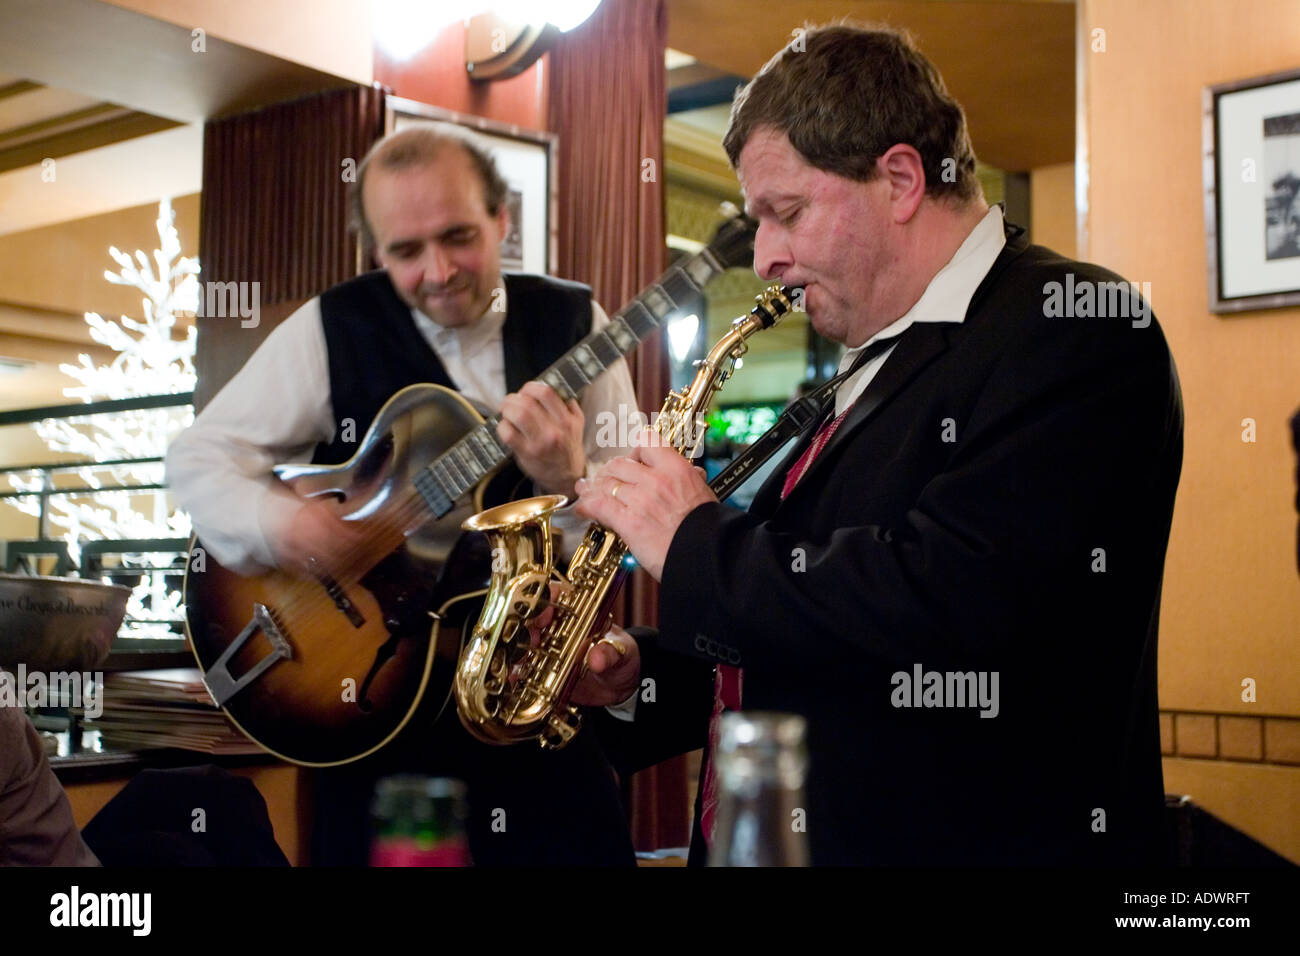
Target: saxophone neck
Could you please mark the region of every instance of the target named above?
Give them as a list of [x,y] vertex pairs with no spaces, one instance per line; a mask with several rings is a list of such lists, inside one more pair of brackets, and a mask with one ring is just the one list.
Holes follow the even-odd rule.
[[796,290],[778,283],[770,286],[756,298],[756,304],[750,312],[733,320],[729,329],[713,346],[705,358],[695,363],[696,373],[691,383],[681,392],[670,392],[660,413],[660,435],[689,458],[704,436],[705,426],[703,415],[707,412],[715,393],[721,389],[734,370],[735,362],[748,350],[747,339],[759,331],[772,327],[790,312],[795,310]]

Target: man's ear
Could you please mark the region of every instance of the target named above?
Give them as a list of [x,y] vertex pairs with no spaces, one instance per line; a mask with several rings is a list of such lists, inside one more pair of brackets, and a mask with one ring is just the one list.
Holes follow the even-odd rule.
[[924,165],[918,151],[912,146],[905,144],[895,144],[878,159],[878,168],[887,179],[889,186],[889,197],[894,221],[901,224],[911,220],[925,195],[926,185]]
[[509,231],[510,225],[509,205],[503,200],[495,219],[499,231],[498,242],[503,241]]

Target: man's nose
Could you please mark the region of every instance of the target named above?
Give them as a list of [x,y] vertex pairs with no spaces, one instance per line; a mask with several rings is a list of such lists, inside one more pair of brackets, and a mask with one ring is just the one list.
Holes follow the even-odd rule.
[[424,257],[424,281],[430,283],[438,285],[445,285],[455,275],[456,267],[452,259],[440,244],[431,242],[427,244]]
[[779,278],[785,269],[790,266],[792,257],[782,231],[760,221],[755,238],[754,266],[756,274],[764,280]]

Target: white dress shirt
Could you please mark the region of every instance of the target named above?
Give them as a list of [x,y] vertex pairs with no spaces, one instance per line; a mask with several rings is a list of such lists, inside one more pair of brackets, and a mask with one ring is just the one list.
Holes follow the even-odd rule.
[[[862,350],[877,340],[897,335],[916,322],[941,322],[962,323],[974,294],[1006,244],[1001,207],[994,205],[974,228],[947,263],[936,273],[917,302],[901,317],[876,333],[858,347],[846,351],[839,365],[839,372],[850,368]],[[858,399],[894,350],[895,345],[869,361],[838,388],[835,398],[835,415],[840,415]]]
[[[245,574],[274,565],[271,542],[279,539],[303,503],[271,474],[274,465],[309,460],[317,444],[331,441],[335,433],[327,350],[318,298],[313,298],[284,320],[197,417],[193,425],[174,440],[166,457],[167,480],[182,507],[188,511],[207,551],[224,566]],[[475,323],[459,328],[445,329],[417,310],[411,310],[415,323],[462,394],[496,411],[507,393],[501,331],[507,312],[490,309]],[[588,457],[587,476],[591,478],[597,465],[627,451],[618,447],[597,447],[598,413],[605,410],[629,417],[638,406],[626,362],[621,359],[588,387],[579,401],[584,415],[584,448]],[[571,506],[554,515],[553,525],[564,534],[566,550],[575,547],[588,524]],[[610,320],[593,299],[592,330],[604,327]]]

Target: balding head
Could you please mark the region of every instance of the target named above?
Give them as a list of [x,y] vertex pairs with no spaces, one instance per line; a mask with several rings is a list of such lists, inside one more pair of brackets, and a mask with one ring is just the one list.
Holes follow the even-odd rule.
[[368,171],[373,169],[395,172],[423,166],[431,167],[450,150],[463,153],[481,182],[484,205],[489,216],[495,217],[506,202],[507,185],[497,169],[493,158],[476,138],[458,127],[440,123],[420,123],[386,136],[373,145],[359,165],[357,179],[349,195],[351,224],[361,238],[364,248],[368,251],[374,250],[376,238],[365,207],[365,185]]

